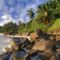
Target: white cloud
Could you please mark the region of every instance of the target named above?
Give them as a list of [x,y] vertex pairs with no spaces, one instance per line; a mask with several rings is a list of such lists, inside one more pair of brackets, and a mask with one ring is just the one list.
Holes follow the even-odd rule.
[[2,18],[0,19],[4,20],[0,23],[0,26],[2,26],[7,23],[13,21],[14,21],[10,15],[4,15],[0,17]]
[[1,17],[5,22],[5,23],[9,22],[13,21],[12,20],[11,16],[7,15],[5,15]]
[[3,26],[4,24],[4,22],[2,22],[1,21],[0,26]]
[[[18,19],[14,19],[11,17],[12,16],[8,14],[1,16],[2,22],[0,22],[0,26],[4,26],[2,25],[6,24],[10,22],[17,23],[18,25],[18,21],[24,22],[28,22],[29,19],[26,15],[26,11],[25,13],[21,15]],[[24,17],[26,18],[23,18]]]

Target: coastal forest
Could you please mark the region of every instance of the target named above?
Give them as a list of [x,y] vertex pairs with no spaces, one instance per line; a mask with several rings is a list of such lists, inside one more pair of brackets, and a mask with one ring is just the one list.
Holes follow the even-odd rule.
[[49,0],[45,3],[41,4],[37,6],[36,10],[33,10],[32,8],[27,11],[30,18],[29,22],[25,23],[22,23],[20,20],[18,26],[16,23],[10,22],[4,25],[5,26],[0,26],[0,33],[9,34],[14,34],[12,35],[19,34],[19,35],[25,33],[26,32],[30,32],[28,33],[36,31],[38,29],[39,29],[47,33],[48,32],[52,32],[53,34],[54,31],[57,32],[60,30],[60,0]]

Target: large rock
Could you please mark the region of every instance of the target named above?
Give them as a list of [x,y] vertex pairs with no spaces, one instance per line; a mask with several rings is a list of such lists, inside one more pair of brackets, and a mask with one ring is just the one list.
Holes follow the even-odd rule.
[[48,41],[46,41],[42,40],[44,41],[40,41],[34,45],[32,49],[36,50],[45,51],[47,46]]
[[58,48],[57,50],[56,48],[57,53],[60,54],[60,48]]
[[53,51],[54,50],[55,52],[56,49],[55,44],[56,46],[56,42],[54,41],[49,41],[41,40],[35,44],[32,49],[43,51],[48,50],[46,49],[51,49]]
[[48,59],[44,54],[43,56],[39,50],[37,50],[33,52],[26,57],[26,60],[48,60]]
[[36,32],[34,32],[30,34],[31,41],[33,41],[37,40],[38,36],[39,37]]

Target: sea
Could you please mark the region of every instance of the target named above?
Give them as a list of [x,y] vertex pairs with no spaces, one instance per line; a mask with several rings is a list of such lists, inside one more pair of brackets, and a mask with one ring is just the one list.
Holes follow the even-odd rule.
[[[9,52],[8,54],[4,54],[4,52],[3,49],[4,49],[10,45],[11,45],[12,40],[11,37],[8,37],[7,35],[0,35],[0,60],[12,60],[13,57],[13,53],[10,54]],[[24,57],[27,53],[23,49],[22,51],[18,51],[16,52],[16,57],[19,57],[19,59],[24,60],[24,58],[22,58],[22,55]],[[3,56],[1,57],[2,54]],[[4,55],[3,54],[4,54]]]
[[4,35],[0,35],[0,54],[4,53],[3,49],[10,45],[11,43],[11,38],[7,37],[9,36]]

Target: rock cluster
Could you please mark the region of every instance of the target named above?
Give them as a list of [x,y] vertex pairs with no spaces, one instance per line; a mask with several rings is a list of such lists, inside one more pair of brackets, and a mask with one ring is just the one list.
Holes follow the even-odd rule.
[[[33,56],[34,58],[37,56],[39,56],[37,59],[34,59],[34,60],[39,60],[40,58],[41,60],[60,60],[60,39],[59,39],[60,35],[57,35],[57,34],[47,34],[43,32],[40,32],[37,35],[36,33],[32,33],[31,35],[32,35],[32,37],[31,40],[33,40],[35,43],[34,46],[32,47],[32,50],[35,50],[34,52],[30,53],[27,58],[27,60],[31,60],[32,59],[33,60]],[[34,57],[35,56],[35,57]]]
[[39,32],[40,31],[36,32],[38,33],[34,32],[29,35],[31,39],[31,40],[26,39],[28,38],[16,38],[16,36],[13,40],[14,44],[12,47],[13,50],[9,50],[11,51],[9,52],[8,47],[7,49],[9,53],[12,53],[13,53],[13,56],[16,56],[12,59],[15,60],[13,59],[20,60],[23,56],[24,59],[21,60],[23,60],[60,60],[60,40],[58,40],[60,39],[56,40],[56,35],[51,35],[50,33],[50,35],[45,33],[41,31]]

